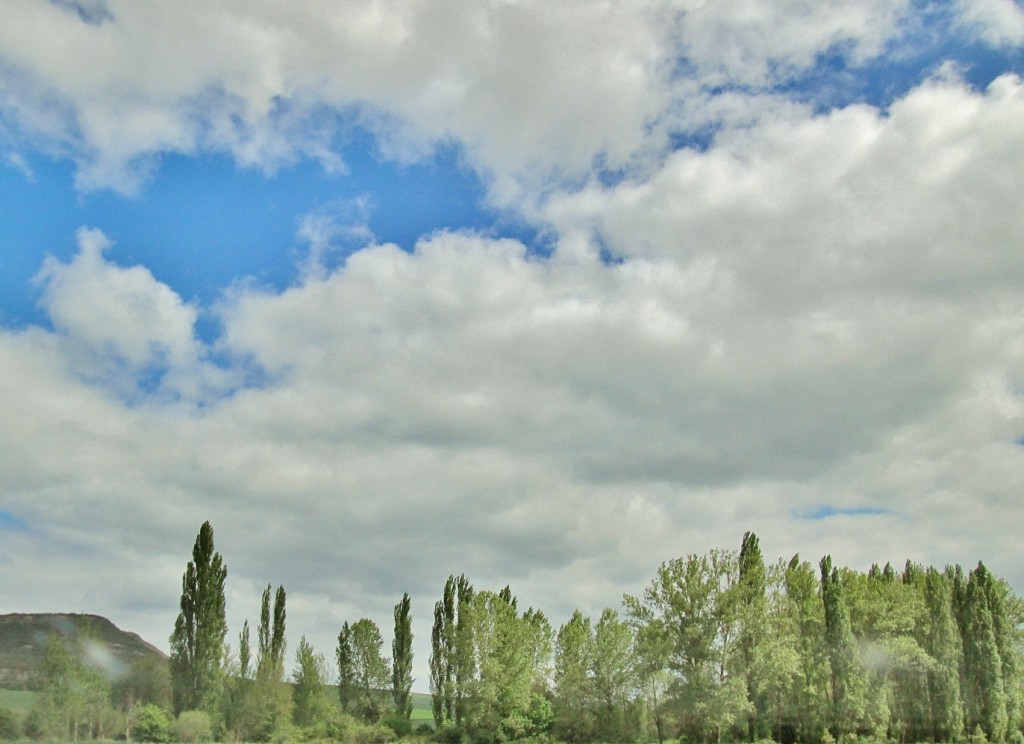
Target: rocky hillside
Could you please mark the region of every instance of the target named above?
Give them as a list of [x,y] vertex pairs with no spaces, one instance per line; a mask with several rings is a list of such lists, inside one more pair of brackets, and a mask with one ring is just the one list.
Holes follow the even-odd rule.
[[70,648],[80,649],[87,662],[106,671],[111,678],[116,677],[138,660],[146,658],[166,660],[165,654],[135,634],[121,630],[104,617],[84,614],[18,614],[0,615],[0,688],[13,689],[34,689],[39,685],[38,672],[48,638],[55,634],[67,640]]

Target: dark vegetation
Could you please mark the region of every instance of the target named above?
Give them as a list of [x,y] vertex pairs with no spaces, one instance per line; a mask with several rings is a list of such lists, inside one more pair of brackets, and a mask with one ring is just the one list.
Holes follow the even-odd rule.
[[73,647],[83,649],[90,646],[103,655],[99,660],[106,663],[113,669],[126,669],[146,661],[167,663],[165,654],[136,635],[118,628],[106,618],[87,614],[38,614],[20,613],[0,615],[0,688],[11,690],[39,690],[43,683],[40,661],[49,638],[54,634]]
[[917,742],[1024,742],[1024,659],[1021,652],[1024,603],[980,562],[975,568],[874,565],[865,573],[835,566],[827,555],[815,565],[795,557],[766,565],[756,535],[745,534],[738,551],[718,550],[666,561],[641,593],[591,619],[578,611],[556,630],[539,609],[521,609],[511,589],[479,590],[464,576],[450,576],[433,608],[429,696],[412,693],[412,608],[407,594],[396,605],[390,659],[379,627],[366,618],[343,624],[330,662],[302,637],[286,671],[286,592],[266,587],[254,639],[246,621],[233,645],[227,643],[224,602],[225,564],[213,546],[213,529],[203,524],[183,577],[181,607],[171,638],[171,659],[104,620],[87,616],[0,616],[0,674],[8,691],[0,691],[0,739],[183,741],[291,741],[386,742],[396,740],[489,744],[503,741],[739,743],[866,744]]

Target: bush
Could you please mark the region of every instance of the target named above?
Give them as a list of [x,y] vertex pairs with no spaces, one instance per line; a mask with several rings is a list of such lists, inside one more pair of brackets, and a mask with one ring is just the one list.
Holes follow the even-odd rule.
[[441,744],[464,744],[469,740],[460,727],[455,726],[453,723],[446,721],[438,728],[434,734],[435,740]]
[[357,744],[389,744],[397,739],[395,732],[388,726],[381,724],[372,724],[354,727],[352,731],[352,740]]
[[179,715],[176,729],[178,741],[190,744],[196,744],[212,740],[212,727],[210,717],[205,711],[193,710],[191,711],[184,711]]
[[0,707],[0,740],[14,741],[21,737],[21,724],[19,719],[14,712],[4,707]]
[[135,723],[132,727],[132,735],[133,739],[144,742],[153,742],[159,744],[165,744],[172,740],[172,721],[166,712],[158,706],[153,704],[146,704],[137,710]]
[[399,738],[404,738],[412,733],[412,722],[402,714],[394,711],[392,711],[383,716],[382,723],[392,729]]
[[22,734],[30,739],[37,740],[44,738],[46,733],[45,723],[42,714],[38,708],[33,708],[26,716],[22,726]]

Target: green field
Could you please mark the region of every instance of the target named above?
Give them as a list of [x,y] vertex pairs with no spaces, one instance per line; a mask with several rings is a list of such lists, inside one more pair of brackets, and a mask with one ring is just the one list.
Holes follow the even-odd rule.
[[431,695],[423,693],[412,693],[412,697],[413,707],[410,720],[417,724],[425,722],[432,724],[433,719]]
[[0,706],[11,710],[24,712],[30,708],[35,697],[36,693],[31,691],[0,689]]

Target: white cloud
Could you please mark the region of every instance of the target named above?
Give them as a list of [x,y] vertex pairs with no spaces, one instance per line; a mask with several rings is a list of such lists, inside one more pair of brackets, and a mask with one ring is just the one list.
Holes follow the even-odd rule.
[[147,378],[156,375],[160,392],[196,401],[230,383],[231,376],[202,361],[204,351],[193,333],[199,310],[183,302],[174,291],[160,282],[144,267],[121,268],[105,260],[103,254],[112,244],[99,229],[81,228],[77,234],[79,252],[68,264],[49,257],[35,279],[42,290],[41,303],[59,334],[60,345],[73,372],[108,386],[117,394],[134,400],[148,384]]
[[815,66],[817,56],[827,52],[841,54],[856,65],[880,54],[897,31],[897,23],[908,11],[908,3],[903,0],[874,0],[867,2],[785,0],[767,3],[754,0],[740,0],[724,4],[692,0],[679,3],[679,41],[687,61],[697,67],[699,78],[707,85],[744,85],[763,86],[786,79]]
[[979,31],[983,39],[993,46],[1019,46],[1024,44],[1024,8],[1014,0],[959,0],[958,4],[963,24]]
[[8,21],[0,32],[0,106],[29,138],[40,138],[80,163],[79,186],[137,190],[163,152],[229,151],[241,165],[271,170],[300,157],[314,157],[333,170],[344,169],[334,139],[348,122],[359,122],[375,133],[382,151],[390,157],[419,158],[441,142],[456,141],[490,181],[494,200],[508,202],[527,190],[546,189],[553,179],[579,179],[596,165],[616,170],[665,150],[667,130],[680,123],[675,110],[685,88],[724,85],[763,86],[782,81],[815,64],[816,56],[831,49],[857,63],[878,53],[895,32],[906,4],[889,2],[771,3],[633,2],[621,3],[399,2],[338,4],[292,3],[285,9],[275,3],[137,3],[113,0],[80,13],[61,5],[18,1],[4,8]]
[[[525,185],[542,193],[527,215],[556,237],[554,256],[537,259],[518,242],[453,231],[423,238],[412,253],[372,242],[361,203],[331,205],[300,224],[312,258],[297,284],[280,293],[239,283],[215,307],[225,332],[213,350],[194,336],[198,309],[141,268],[113,264],[102,232],[83,229],[72,261],[48,260],[39,277],[54,330],[0,331],[0,494],[30,530],[10,537],[0,604],[17,609],[100,610],[159,644],[170,631],[182,567],[200,521],[211,519],[230,569],[232,627],[255,614],[260,586],[284,583],[293,599],[288,624],[328,654],[341,622],[368,614],[387,628],[391,607],[406,589],[414,595],[419,664],[425,667],[430,608],[448,574],[466,571],[479,585],[512,587],[560,623],[577,604],[592,612],[642,588],[660,560],[737,543],[744,528],[759,532],[767,555],[823,554],[864,569],[874,560],[985,561],[1022,587],[1017,551],[1003,525],[1017,523],[1024,460],[1024,338],[1019,181],[1024,168],[1024,86],[1010,75],[978,94],[952,78],[929,81],[884,111],[857,105],[821,115],[766,91],[712,96],[702,86],[724,77],[756,87],[799,70],[823,50],[840,46],[854,63],[876,54],[892,34],[899,5],[545,4],[348,4],[334,16],[309,4],[106,3],[111,19],[88,23],[53,5],[12,2],[0,34],[4,106],[26,131],[72,153],[82,164],[82,184],[132,186],[159,152],[219,149],[263,169],[307,155],[344,167],[331,152],[335,110],[373,126],[391,157],[418,158],[438,141],[456,141],[493,180],[494,198],[514,198]],[[727,124],[706,151],[661,152],[659,138],[678,125]],[[584,178],[602,153],[608,166],[643,160],[613,187]],[[696,67],[684,80],[672,76],[679,41]],[[264,370],[260,386],[228,386],[245,373],[240,360]],[[803,519],[822,506],[883,513]],[[240,366],[219,371],[207,361],[215,351]],[[163,371],[155,392],[139,385],[153,368]],[[354,245],[342,267],[330,268],[335,249]],[[576,176],[578,189],[561,190],[553,176]],[[703,39],[720,39],[727,53],[715,58]],[[621,261],[602,262],[602,246]]]

